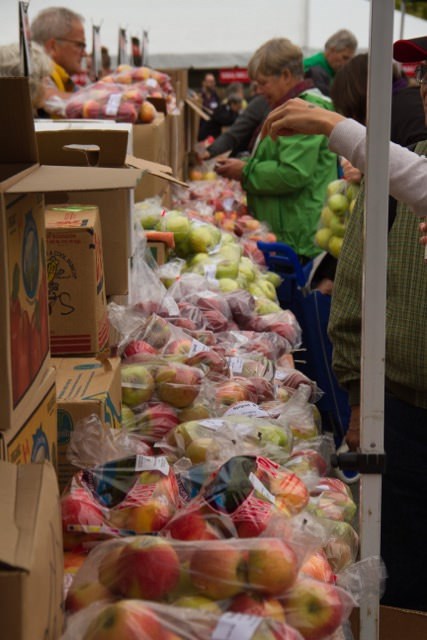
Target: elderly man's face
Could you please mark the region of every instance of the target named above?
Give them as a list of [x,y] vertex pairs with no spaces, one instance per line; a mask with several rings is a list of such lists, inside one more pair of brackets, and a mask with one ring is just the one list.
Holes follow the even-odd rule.
[[70,76],[82,72],[82,61],[86,54],[86,42],[83,24],[79,21],[74,21],[71,29],[64,38],[55,38],[51,56],[54,61],[65,69]]
[[330,48],[325,52],[325,56],[329,64],[336,73],[339,70],[353,57],[355,52],[353,49],[347,48],[339,50],[333,49],[335,48]]

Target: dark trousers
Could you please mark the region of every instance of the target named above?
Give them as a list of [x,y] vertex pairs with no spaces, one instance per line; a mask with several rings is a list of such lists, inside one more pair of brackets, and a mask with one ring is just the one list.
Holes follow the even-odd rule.
[[382,604],[399,607],[427,611],[427,410],[409,405],[399,400],[390,393],[386,393],[384,422],[385,426],[384,440],[387,457],[386,472],[383,478],[382,495],[381,554],[386,566],[388,576]]

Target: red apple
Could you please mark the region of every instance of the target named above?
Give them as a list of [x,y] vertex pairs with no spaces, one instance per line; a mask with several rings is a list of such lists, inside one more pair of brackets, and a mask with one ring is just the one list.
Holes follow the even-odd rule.
[[82,640],[141,640],[141,638],[147,637],[151,640],[163,640],[164,629],[155,613],[144,604],[131,601],[122,601],[108,605],[92,620],[83,636]]
[[228,608],[228,611],[243,613],[250,615],[254,615],[262,617],[266,617],[285,622],[285,616],[283,607],[279,600],[271,597],[263,597],[257,594],[245,593],[240,593],[233,598]]
[[277,595],[282,594],[293,585],[297,576],[297,558],[295,553],[289,545],[277,538],[258,538],[249,550],[248,565],[248,581],[250,588],[258,593],[270,595]]
[[70,613],[74,613],[86,607],[95,602],[102,601],[100,600],[112,601],[113,597],[112,593],[103,585],[99,581],[92,581],[76,586],[71,585],[66,597],[65,606],[66,611]]
[[214,515],[210,517],[196,508],[191,509],[186,509],[177,513],[167,525],[167,530],[171,537],[180,540],[213,540],[222,538],[220,531],[216,528],[215,523],[218,517]]
[[179,424],[180,420],[176,411],[173,407],[165,403],[158,402],[158,403],[149,404],[142,412],[136,415],[135,427],[144,437],[157,442],[167,435],[175,426]]
[[143,101],[139,110],[139,120],[143,123],[151,123],[156,118],[157,112],[153,104],[147,101]]
[[180,563],[176,552],[171,544],[163,538],[146,536],[140,536],[124,547],[117,560],[117,583],[120,594],[126,598],[152,599],[156,600],[165,597],[178,583],[180,572]]
[[334,583],[334,574],[324,551],[319,549],[318,551],[312,552],[305,560],[300,569],[300,574],[304,574],[305,576],[313,578],[320,581]]
[[82,117],[89,119],[96,119],[100,117],[101,109],[100,105],[97,101],[90,99],[83,103],[82,108]]
[[215,600],[232,597],[244,589],[245,569],[245,561],[242,552],[236,547],[224,541],[206,542],[195,550],[190,560],[190,567],[191,581],[201,594]]
[[185,408],[192,404],[198,395],[200,390],[202,374],[197,368],[178,363],[172,363],[169,365],[163,365],[158,368],[155,379],[157,392],[159,399],[170,404],[175,407],[180,408]]
[[309,493],[305,484],[298,476],[283,469],[282,469],[268,475],[268,483],[269,489],[276,497],[276,504],[279,508],[281,504],[292,514],[298,513],[308,504],[309,498]]
[[137,356],[142,355],[150,354],[151,355],[157,353],[157,350],[147,342],[143,340],[132,340],[126,347],[123,353],[123,360],[137,361],[138,360]]
[[285,613],[287,623],[298,630],[304,636],[305,640],[318,640],[330,636],[338,629],[342,622],[343,606],[341,598],[337,589],[334,585],[307,578],[301,578],[286,595],[284,602]]

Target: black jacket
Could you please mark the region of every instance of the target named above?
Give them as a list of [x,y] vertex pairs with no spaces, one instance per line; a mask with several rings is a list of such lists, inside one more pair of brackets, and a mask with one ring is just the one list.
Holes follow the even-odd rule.
[[232,156],[236,156],[237,154],[248,150],[253,134],[269,113],[270,108],[266,100],[263,96],[259,95],[254,97],[248,104],[246,108],[237,118],[228,130],[217,138],[207,149],[211,157],[215,156],[230,150]]

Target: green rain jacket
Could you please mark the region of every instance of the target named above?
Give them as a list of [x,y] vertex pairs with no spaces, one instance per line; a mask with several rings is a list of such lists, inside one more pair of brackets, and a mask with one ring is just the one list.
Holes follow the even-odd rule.
[[[299,255],[311,258],[322,252],[314,243],[314,237],[325,198],[328,184],[337,178],[337,156],[328,150],[328,141],[325,136],[315,135],[279,136],[275,142],[269,137],[264,138],[256,148],[252,156],[246,163],[243,170],[242,184],[247,194],[248,209],[257,219],[268,223],[278,240],[289,244]],[[328,109],[333,110],[332,103],[316,89],[310,89],[301,93],[298,97]]]

